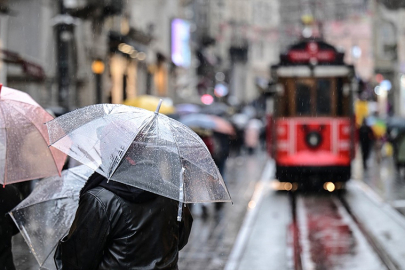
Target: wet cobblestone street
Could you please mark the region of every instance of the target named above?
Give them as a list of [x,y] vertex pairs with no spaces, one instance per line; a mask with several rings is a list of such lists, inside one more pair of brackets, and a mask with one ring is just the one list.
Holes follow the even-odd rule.
[[200,205],[193,205],[193,211],[194,222],[188,245],[180,252],[179,269],[208,270],[223,270],[226,263],[246,213],[247,205],[253,193],[256,184],[260,179],[261,174],[267,158],[265,152],[261,152],[256,155],[249,156],[247,155],[229,158],[227,162],[226,177],[228,183],[227,185],[234,204],[224,204],[220,212],[216,213],[214,205],[208,205],[208,217],[203,218]]

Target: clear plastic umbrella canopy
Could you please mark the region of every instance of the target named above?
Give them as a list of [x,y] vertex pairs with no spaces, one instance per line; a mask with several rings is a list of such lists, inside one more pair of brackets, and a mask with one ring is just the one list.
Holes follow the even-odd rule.
[[177,121],[159,113],[129,106],[112,104],[98,104],[78,109],[59,117],[47,123],[51,145],[61,150],[80,162],[95,170],[106,178],[149,191],[184,203],[215,202],[224,202],[231,201],[228,191],[220,174],[206,146],[199,136],[186,126]]
[[80,191],[88,178],[94,171],[84,165],[62,171],[62,175],[50,177],[41,180],[30,195],[9,213],[16,224],[34,256],[42,269],[55,269],[55,264],[53,259],[55,250],[59,240],[68,232],[73,221],[78,205],[78,200]]
[[231,123],[225,119],[221,117],[213,115],[199,113],[186,115],[180,118],[179,121],[184,124],[191,128],[198,128],[212,130],[221,133],[229,135],[235,135],[235,131]]
[[48,147],[49,142],[47,129],[44,123],[54,118],[38,104],[26,93],[6,87],[0,87],[0,184],[4,185],[22,181],[46,177],[54,175],[60,174],[66,158],[66,154],[52,147]]

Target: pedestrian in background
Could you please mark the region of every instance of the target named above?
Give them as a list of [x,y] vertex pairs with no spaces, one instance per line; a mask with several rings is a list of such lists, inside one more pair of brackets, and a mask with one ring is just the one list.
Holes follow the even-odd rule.
[[177,222],[178,205],[177,201],[124,184],[114,181],[109,181],[103,176],[95,172],[86,183],[80,193],[79,205],[75,218],[68,235],[62,238],[55,253],[55,261],[57,268],[65,270],[74,269],[170,269],[177,269],[178,253],[187,243],[192,223],[192,217],[189,210],[185,207],[182,212],[182,222]]
[[[227,185],[227,180],[225,175],[226,161],[228,158],[230,151],[230,140],[229,135],[221,133],[215,132],[213,132],[212,139],[212,156],[214,161],[217,166],[220,173],[223,179],[225,184]],[[215,208],[218,212],[221,208],[222,210],[223,203],[217,202],[216,204],[215,202]]]
[[362,161],[364,170],[365,169],[367,169],[367,161],[370,155],[370,151],[375,137],[371,127],[368,126],[367,123],[366,119],[364,117],[362,124],[359,129],[359,138],[362,155]]
[[[200,137],[207,147],[226,185],[227,183],[225,175],[226,161],[229,155],[230,151],[230,140],[229,135],[217,132],[207,130],[203,130],[194,128],[193,131]],[[202,218],[205,219],[208,217],[208,204],[201,204],[202,210]],[[217,212],[222,209],[223,203],[218,203],[218,201],[215,205],[215,209]]]
[[263,124],[260,119],[255,118],[253,118],[249,120],[247,125],[245,129],[245,133],[244,137],[245,141],[245,146],[247,150],[249,155],[251,155],[254,153],[258,146],[260,141],[260,133],[263,126]]
[[[214,153],[214,149],[213,132],[209,130],[194,128],[193,130],[202,140],[206,146],[211,155],[211,157]],[[208,218],[208,203],[201,203],[201,209],[202,213],[201,216],[204,220]],[[190,210],[192,207],[192,205],[190,205]]]
[[21,195],[18,189],[13,185],[8,185],[4,187],[0,187],[0,270],[14,270],[15,268],[13,260],[12,249],[12,236],[18,233],[19,231],[15,225],[11,218],[7,213],[10,211],[21,202]]

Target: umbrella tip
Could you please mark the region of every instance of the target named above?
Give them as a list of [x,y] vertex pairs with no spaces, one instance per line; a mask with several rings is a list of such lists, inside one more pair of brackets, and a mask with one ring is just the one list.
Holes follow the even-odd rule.
[[156,114],[159,113],[160,108],[163,101],[161,98],[155,112]]

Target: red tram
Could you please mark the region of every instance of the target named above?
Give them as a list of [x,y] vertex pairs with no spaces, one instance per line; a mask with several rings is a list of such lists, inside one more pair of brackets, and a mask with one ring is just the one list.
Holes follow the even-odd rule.
[[274,158],[276,166],[276,178],[281,182],[288,183],[289,189],[301,186],[320,184],[330,191],[334,189],[343,187],[345,182],[349,180],[351,175],[351,162],[354,157],[355,139],[354,133],[355,127],[353,104],[353,94],[355,86],[354,69],[352,65],[348,65],[343,62],[344,54],[336,50],[336,48],[321,40],[307,39],[293,45],[285,53],[280,55],[280,63],[271,67],[271,73],[274,83],[269,89],[269,93],[267,101],[267,143],[268,153]]

